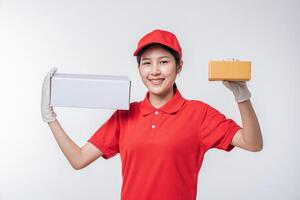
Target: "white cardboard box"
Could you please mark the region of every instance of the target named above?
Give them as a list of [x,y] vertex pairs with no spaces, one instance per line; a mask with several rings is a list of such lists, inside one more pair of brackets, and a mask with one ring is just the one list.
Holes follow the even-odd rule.
[[130,94],[131,82],[128,77],[124,76],[97,75],[85,74],[73,74],[55,73],[51,80],[51,98],[50,105],[54,107],[71,107],[92,108],[111,109],[115,109],[128,110],[130,102]]

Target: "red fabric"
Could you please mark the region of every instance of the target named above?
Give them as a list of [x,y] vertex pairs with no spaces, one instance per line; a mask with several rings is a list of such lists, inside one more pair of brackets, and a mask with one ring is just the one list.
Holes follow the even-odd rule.
[[[165,105],[157,109],[151,105],[148,99],[149,91],[142,102],[134,102],[130,104],[130,110],[117,110],[112,115],[94,134],[88,141],[97,147],[104,153],[103,158],[108,159],[120,152],[123,179],[121,195],[121,200],[196,200],[198,173],[201,167],[205,152],[212,148],[216,148],[229,151],[235,148],[230,143],[234,135],[241,127],[232,120],[227,118],[221,113],[207,104],[197,100],[188,100],[182,97],[177,89],[174,95]],[[154,114],[156,110],[159,114]],[[155,128],[151,127],[155,124]]]
[[182,50],[178,40],[177,41],[177,37],[172,33],[168,31],[157,29],[147,34],[140,39],[138,43],[137,49],[135,50],[133,55],[136,56],[137,56],[138,52],[146,46],[153,43],[157,43],[162,44],[169,47],[177,52],[181,60],[182,56]]

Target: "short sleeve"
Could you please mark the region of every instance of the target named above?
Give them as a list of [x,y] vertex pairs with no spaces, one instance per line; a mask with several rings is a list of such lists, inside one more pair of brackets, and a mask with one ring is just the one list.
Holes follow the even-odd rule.
[[119,137],[120,129],[118,115],[118,110],[116,110],[104,124],[92,135],[88,141],[89,142],[95,146],[103,152],[103,158],[108,159],[119,153]]
[[203,112],[202,117],[200,128],[200,133],[202,142],[206,148],[206,150],[213,148],[221,149],[222,150],[227,151],[231,151],[234,147],[234,146],[230,144],[235,133],[241,128],[236,122],[231,119],[227,118],[220,112],[216,109],[210,106],[211,105],[206,105]]

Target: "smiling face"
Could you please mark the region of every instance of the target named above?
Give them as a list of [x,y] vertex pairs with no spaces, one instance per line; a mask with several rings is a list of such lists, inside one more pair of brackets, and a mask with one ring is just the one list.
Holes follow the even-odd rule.
[[142,54],[139,67],[139,72],[143,82],[146,87],[148,88],[150,95],[161,96],[161,97],[166,96],[171,93],[173,93],[173,85],[176,79],[177,74],[181,71],[182,61],[177,68],[176,63],[174,56],[170,52],[158,45],[154,45],[150,47]]

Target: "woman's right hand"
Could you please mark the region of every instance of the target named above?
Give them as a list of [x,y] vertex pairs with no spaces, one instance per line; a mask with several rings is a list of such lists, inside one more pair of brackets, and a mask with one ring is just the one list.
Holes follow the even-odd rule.
[[51,82],[51,78],[55,73],[57,70],[58,69],[53,67],[50,70],[44,78],[43,84],[42,87],[41,107],[41,111],[42,117],[44,122],[51,122],[56,120],[56,114],[54,111],[52,106],[50,106]]

